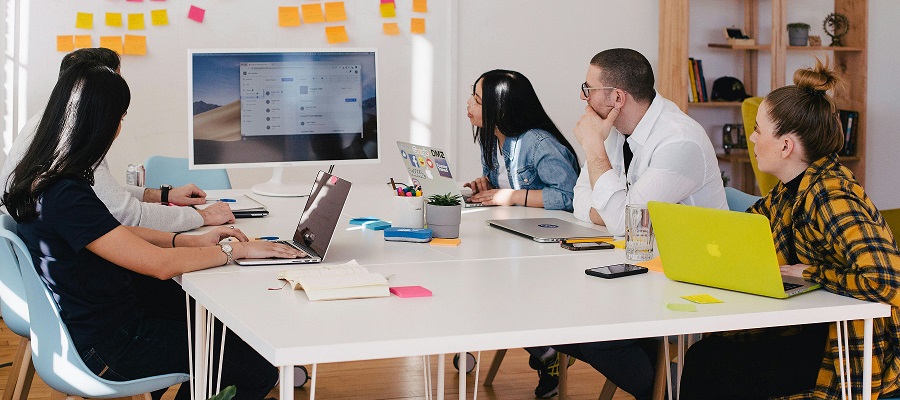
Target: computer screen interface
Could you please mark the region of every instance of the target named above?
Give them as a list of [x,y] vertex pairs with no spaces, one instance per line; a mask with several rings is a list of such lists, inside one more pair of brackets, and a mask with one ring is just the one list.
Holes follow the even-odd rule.
[[355,51],[324,51],[283,51],[237,52],[192,51],[190,55],[191,103],[190,140],[192,165],[201,167],[272,166],[377,161],[379,148],[377,138],[376,59],[375,50]]

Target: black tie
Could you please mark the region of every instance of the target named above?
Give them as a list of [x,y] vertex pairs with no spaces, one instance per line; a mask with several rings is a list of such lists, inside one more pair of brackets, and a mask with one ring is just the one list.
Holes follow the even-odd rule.
[[626,139],[623,143],[624,165],[625,170],[625,174],[627,175],[630,164],[633,158],[633,154],[627,141],[627,136]]

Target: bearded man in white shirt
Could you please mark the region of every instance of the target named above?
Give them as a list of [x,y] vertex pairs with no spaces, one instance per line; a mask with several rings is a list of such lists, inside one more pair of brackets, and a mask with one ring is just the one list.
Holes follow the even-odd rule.
[[574,214],[578,219],[606,226],[614,235],[623,235],[625,230],[624,210],[627,204],[645,204],[652,200],[728,210],[723,184],[714,149],[703,127],[655,91],[652,67],[647,59],[637,51],[622,48],[603,51],[592,57],[580,97],[588,103],[573,132],[586,153],[586,161],[574,189]]

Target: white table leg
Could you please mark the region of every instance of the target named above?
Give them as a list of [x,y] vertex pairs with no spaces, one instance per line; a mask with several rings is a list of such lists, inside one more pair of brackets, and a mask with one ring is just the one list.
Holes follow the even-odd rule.
[[438,373],[437,371],[438,378],[438,383],[437,400],[444,400],[445,392],[445,354],[438,354]]
[[873,351],[872,347],[873,343],[873,319],[869,318],[864,320],[864,344],[863,367],[863,399],[870,399],[872,392],[872,373]]
[[207,323],[206,319],[207,311],[199,302],[195,302],[194,339],[195,354],[194,363],[194,370],[196,375],[192,377],[195,384],[195,400],[208,399],[207,390],[208,372],[206,368],[208,355],[206,351],[207,347],[206,339],[207,335]]
[[467,355],[464,351],[458,354],[459,376],[459,400],[466,400],[466,383],[467,361]]
[[[293,400],[294,396],[294,366],[292,365],[278,367],[280,370],[280,381],[279,396],[280,400]],[[311,394],[310,400],[313,400],[313,394]]]

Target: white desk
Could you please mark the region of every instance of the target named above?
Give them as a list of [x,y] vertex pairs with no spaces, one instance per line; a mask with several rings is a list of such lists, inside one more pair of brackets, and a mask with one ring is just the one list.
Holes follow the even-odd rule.
[[[860,319],[867,320],[867,338],[871,341],[871,319],[890,315],[890,307],[817,291],[784,301],[674,282],[655,272],[608,281],[583,274],[585,268],[624,261],[624,251],[570,252],[552,244],[540,244],[485,226],[484,219],[546,215],[541,209],[509,208],[482,208],[463,216],[462,243],[458,248],[433,247],[426,244],[385,243],[378,232],[350,230],[344,220],[325,261],[336,264],[355,258],[372,271],[391,275],[391,286],[421,285],[433,291],[434,297],[413,299],[388,298],[310,303],[303,292],[288,290],[270,291],[266,288],[280,285],[275,276],[282,267],[252,268],[222,267],[182,276],[184,290],[197,301],[198,311],[208,310],[274,365],[281,368],[281,400],[293,399],[293,365],[387,358],[670,335]],[[666,302],[686,303],[679,296],[707,292],[725,303],[699,306],[696,314],[668,311]],[[296,217],[292,222],[276,221],[282,213],[267,201],[272,214],[264,220],[242,220],[237,224],[250,235],[287,234],[252,230],[280,224],[296,225]],[[363,213],[369,209],[354,196],[372,193],[355,187],[347,211]],[[378,203],[370,200],[372,213],[347,214],[344,218],[367,215],[389,218],[377,212]],[[538,293],[558,293],[564,289],[568,296],[545,296]],[[199,376],[205,377],[203,367],[198,363]]]

